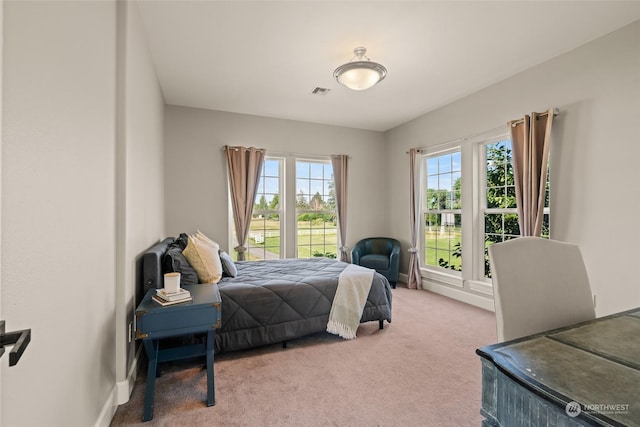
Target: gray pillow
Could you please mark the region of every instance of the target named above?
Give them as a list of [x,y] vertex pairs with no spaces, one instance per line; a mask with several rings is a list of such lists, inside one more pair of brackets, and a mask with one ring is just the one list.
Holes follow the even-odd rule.
[[223,271],[223,276],[232,277],[236,277],[237,273],[237,269],[233,260],[229,254],[224,251],[219,251],[219,254],[222,265]]
[[180,286],[186,285],[199,284],[197,273],[182,254],[182,248],[178,245],[172,244],[166,252],[163,261],[163,269],[165,273],[170,272],[177,272],[181,273]]

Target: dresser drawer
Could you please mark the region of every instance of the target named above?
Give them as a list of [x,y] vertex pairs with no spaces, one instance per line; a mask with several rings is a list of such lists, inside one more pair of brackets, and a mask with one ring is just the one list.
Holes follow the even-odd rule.
[[136,339],[143,339],[147,338],[154,339],[186,334],[201,332],[205,332],[211,328],[215,329],[220,327],[221,320],[220,303],[216,303],[208,305],[194,305],[186,303],[179,307],[162,307],[149,311],[140,311],[136,312]]
[[168,306],[162,306],[156,302],[152,298],[156,291],[151,289],[143,299],[135,312],[135,331],[136,339],[157,339],[180,335],[204,332],[219,328],[221,324],[221,300],[217,284],[203,284],[201,285],[188,285],[183,287],[191,293],[192,301]]

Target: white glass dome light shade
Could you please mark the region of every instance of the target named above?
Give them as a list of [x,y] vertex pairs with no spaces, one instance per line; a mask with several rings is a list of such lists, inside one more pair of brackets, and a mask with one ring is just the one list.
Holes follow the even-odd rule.
[[380,65],[369,61],[358,61],[346,64],[338,68],[334,73],[334,75],[337,81],[347,87],[353,90],[364,90],[370,88],[386,77],[386,69]]
[[361,47],[353,49],[357,60],[342,65],[334,71],[334,77],[339,83],[353,90],[364,90],[373,86],[385,78],[387,71],[385,67],[380,64],[371,61],[365,56],[366,48]]

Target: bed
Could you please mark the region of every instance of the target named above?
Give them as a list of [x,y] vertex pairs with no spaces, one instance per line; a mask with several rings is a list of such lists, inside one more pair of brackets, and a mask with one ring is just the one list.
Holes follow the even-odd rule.
[[[288,341],[326,330],[329,314],[338,283],[339,274],[350,264],[326,258],[286,259],[236,262],[237,277],[223,277],[218,284],[222,300],[222,327],[216,331],[215,352],[227,352]],[[389,281],[379,273],[375,273],[365,307],[360,322],[378,321],[381,329],[384,321],[391,322],[392,295]],[[163,284],[163,256],[174,239],[169,238],[158,243],[145,252],[142,257],[143,295],[150,289],[161,288]]]

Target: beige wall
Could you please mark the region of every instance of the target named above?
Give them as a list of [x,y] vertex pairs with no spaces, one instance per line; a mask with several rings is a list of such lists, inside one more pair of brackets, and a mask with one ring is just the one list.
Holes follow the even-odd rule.
[[[2,187],[2,183],[1,179],[2,173],[2,143],[3,137],[1,129],[2,129],[3,111],[3,60],[4,54],[3,56],[4,15],[4,2],[0,2],[0,190]],[[2,256],[1,252],[2,246],[0,243],[0,321],[5,319],[2,310]],[[0,242],[2,241],[2,223],[1,219],[2,215],[2,203],[1,190],[0,192]],[[2,388],[0,385],[0,415],[2,412]],[[0,384],[2,384],[2,370],[0,367]],[[1,415],[0,417],[0,425],[2,424]],[[6,330],[11,331],[11,328]]]
[[[165,171],[166,235],[175,235],[181,232],[191,232],[198,228],[219,242],[223,249],[229,250],[228,211],[228,197],[226,175],[226,159],[223,149],[225,145],[254,146],[264,148],[270,153],[317,155],[350,154],[349,189],[350,193],[348,221],[347,246],[351,247],[361,237],[388,233],[388,177],[391,173],[384,155],[384,142],[382,133],[333,126],[174,106],[167,106],[165,113]],[[294,236],[293,229],[287,229],[288,237]],[[288,244],[289,256],[293,256],[292,247]],[[293,160],[293,156],[287,156],[287,160]]]
[[[406,150],[411,147],[425,147],[480,133],[499,126],[528,112],[545,110],[550,107],[558,107],[561,111],[554,124],[551,158],[551,238],[580,244],[594,292],[597,297],[597,314],[601,315],[637,306],[640,299],[640,265],[638,261],[640,233],[635,225],[640,204],[635,187],[640,180],[640,128],[636,125],[640,113],[640,21],[470,96],[425,115],[386,133],[387,154],[391,168],[397,172],[389,176],[391,189],[404,189],[408,179]],[[400,238],[407,249],[411,238],[405,220],[408,216],[408,191],[390,191],[389,196],[391,234]],[[408,259],[405,255],[402,270],[406,272]]]
[[17,366],[9,368],[2,362],[2,409],[0,424],[8,426],[57,425],[74,426],[109,425],[117,404],[127,401],[134,377],[135,345],[128,340],[128,327],[135,303],[139,253],[163,236],[164,226],[163,157],[164,102],[135,3],[110,1],[90,2],[8,2],[4,2],[4,66],[5,88],[3,101],[2,190],[2,312],[11,329],[32,328],[32,341]]
[[152,60],[136,2],[121,2],[121,23],[126,27],[120,33],[122,47],[119,51],[119,75],[118,170],[117,175],[118,197],[117,246],[118,252],[116,291],[116,380],[119,386],[117,401],[122,404],[127,401],[135,378],[136,346],[135,341],[129,342],[129,327],[133,320],[133,313],[141,295],[135,294],[142,289],[140,267],[140,254],[151,245],[163,238],[164,228],[164,99]]
[[7,369],[7,357],[2,357],[2,407],[1,422],[3,426],[43,426],[47,425],[86,426],[94,425],[111,393],[115,382],[114,326],[115,296],[115,105],[116,9],[114,1],[86,2],[30,2],[8,1],[4,5],[4,93],[2,166],[2,312],[11,330],[32,328],[32,340],[18,365]]

